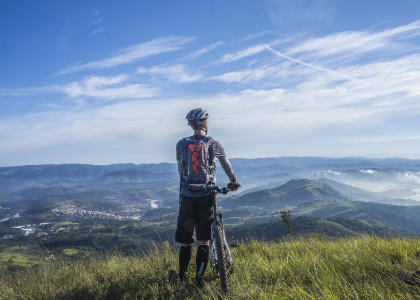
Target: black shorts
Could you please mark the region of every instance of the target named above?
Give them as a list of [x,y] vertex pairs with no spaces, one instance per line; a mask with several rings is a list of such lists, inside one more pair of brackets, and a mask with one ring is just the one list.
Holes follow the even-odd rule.
[[196,240],[211,240],[211,226],[213,219],[213,200],[216,195],[210,195],[202,197],[189,197],[180,195],[180,205],[175,236],[175,240],[180,243],[186,244],[190,244],[194,242],[193,235],[195,228],[196,234]]

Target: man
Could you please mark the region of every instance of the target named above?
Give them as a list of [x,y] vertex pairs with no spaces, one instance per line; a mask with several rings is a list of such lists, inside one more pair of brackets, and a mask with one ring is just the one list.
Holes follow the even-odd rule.
[[179,278],[181,282],[184,281],[192,255],[193,233],[195,229],[198,248],[196,258],[196,281],[198,286],[202,286],[202,278],[207,266],[209,255],[209,248],[211,236],[211,226],[213,219],[213,203],[215,195],[210,195],[204,192],[204,187],[215,185],[215,165],[217,158],[231,182],[232,186],[240,186],[235,176],[234,172],[222,145],[217,141],[207,135],[209,125],[208,120],[209,114],[201,108],[190,110],[186,117],[194,132],[193,136],[184,138],[177,143],[176,148],[176,155],[181,182],[180,191],[180,203],[175,238],[177,242],[181,243],[179,254]]

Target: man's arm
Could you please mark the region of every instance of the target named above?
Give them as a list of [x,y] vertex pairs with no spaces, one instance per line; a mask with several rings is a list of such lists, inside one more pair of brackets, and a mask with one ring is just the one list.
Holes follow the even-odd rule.
[[231,183],[236,184],[238,183],[233,169],[229,160],[222,145],[217,141],[214,141],[214,146],[215,156],[218,158],[223,169],[231,182]]
[[184,167],[181,159],[182,151],[182,143],[183,142],[179,141],[176,146],[176,158],[178,166],[178,170],[180,177],[181,177],[183,173],[183,169]]

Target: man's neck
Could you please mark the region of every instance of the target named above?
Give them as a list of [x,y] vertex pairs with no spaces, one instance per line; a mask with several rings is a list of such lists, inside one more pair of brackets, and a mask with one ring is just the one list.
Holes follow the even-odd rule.
[[201,135],[206,136],[206,132],[203,130],[194,130],[194,135]]

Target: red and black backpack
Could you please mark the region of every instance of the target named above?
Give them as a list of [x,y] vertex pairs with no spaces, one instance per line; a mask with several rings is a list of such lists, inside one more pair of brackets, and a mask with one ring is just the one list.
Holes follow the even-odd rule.
[[182,158],[181,156],[183,167],[182,182],[190,191],[203,191],[203,188],[213,183],[214,179],[214,156],[211,145],[214,140],[213,138],[208,136],[201,140],[197,139],[194,136],[183,139],[182,152]]

